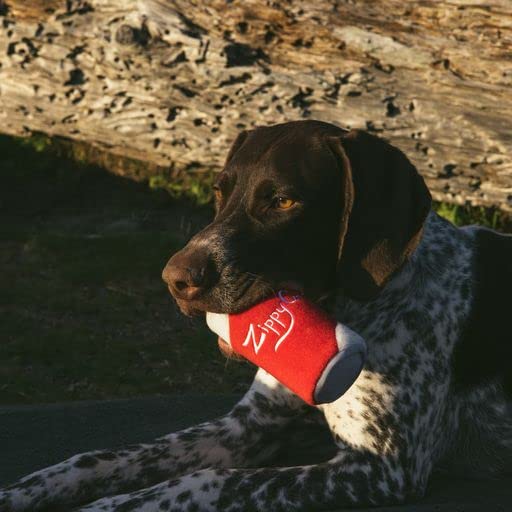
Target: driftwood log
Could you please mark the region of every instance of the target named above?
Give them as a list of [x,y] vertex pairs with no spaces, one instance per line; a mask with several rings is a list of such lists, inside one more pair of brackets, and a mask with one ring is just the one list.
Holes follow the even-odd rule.
[[295,119],[314,118],[378,133],[405,151],[426,178],[436,200],[493,206],[512,212],[512,0],[443,0],[421,1],[385,0],[283,0],[0,0],[0,132],[24,136],[36,131],[84,142],[104,151],[156,165],[169,174],[197,169],[219,170],[231,141],[240,129]]

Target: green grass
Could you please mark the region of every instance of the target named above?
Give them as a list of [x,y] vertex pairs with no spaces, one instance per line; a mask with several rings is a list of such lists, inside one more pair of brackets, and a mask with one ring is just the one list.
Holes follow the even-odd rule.
[[180,199],[186,198],[201,206],[213,203],[213,193],[212,186],[215,179],[215,175],[213,171],[202,172],[198,172],[192,168],[189,172],[173,179],[171,179],[163,175],[158,175],[150,177],[149,182],[149,186],[154,189],[159,189],[166,190],[173,198]]
[[504,213],[497,209],[471,206],[467,205],[462,206],[444,203],[435,202],[433,206],[435,211],[441,216],[458,226],[473,224],[479,224],[497,230],[505,232],[512,232],[512,217]]

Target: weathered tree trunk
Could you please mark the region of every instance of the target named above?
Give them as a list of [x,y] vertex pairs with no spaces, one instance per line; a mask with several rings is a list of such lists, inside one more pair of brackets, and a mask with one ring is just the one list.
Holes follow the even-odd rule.
[[201,168],[219,169],[229,144],[239,129],[293,119],[314,118],[377,132],[405,151],[420,169],[436,199],[496,206],[512,212],[512,2],[508,0],[379,1],[295,0],[279,2],[256,0],[8,0],[0,3],[0,131],[24,136],[34,130],[84,141],[106,151],[159,165],[171,172]]

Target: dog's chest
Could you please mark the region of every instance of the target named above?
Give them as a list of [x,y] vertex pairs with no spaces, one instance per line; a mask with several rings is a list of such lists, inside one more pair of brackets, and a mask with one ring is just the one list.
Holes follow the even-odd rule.
[[466,236],[459,230],[434,216],[429,222],[422,242],[410,265],[401,272],[377,300],[365,304],[339,300],[336,317],[364,337],[368,347],[368,357],[365,369],[350,390],[336,402],[324,406],[322,410],[338,445],[349,445],[380,453],[391,451],[405,441],[414,446],[423,446],[426,452],[435,453],[437,441],[435,432],[441,427],[449,411],[444,411],[443,401],[450,393],[452,354],[470,307],[471,249]]
[[337,445],[341,447],[347,445],[371,450],[380,451],[383,447],[378,444],[379,433],[387,430],[385,423],[393,407],[394,395],[393,389],[385,383],[383,378],[378,374],[364,369],[355,384],[339,399],[332,403],[321,406],[325,419]]

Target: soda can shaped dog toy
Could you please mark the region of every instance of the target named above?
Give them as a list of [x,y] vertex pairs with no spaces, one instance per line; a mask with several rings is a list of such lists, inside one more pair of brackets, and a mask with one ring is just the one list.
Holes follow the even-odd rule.
[[366,344],[362,337],[346,326],[333,320],[321,309],[301,296],[279,291],[278,296],[267,299],[247,310],[237,314],[228,315],[208,312],[205,317],[209,328],[227,343],[233,351],[265,370],[309,404],[316,405],[333,402],[345,393],[358,377],[364,365],[366,354]]

